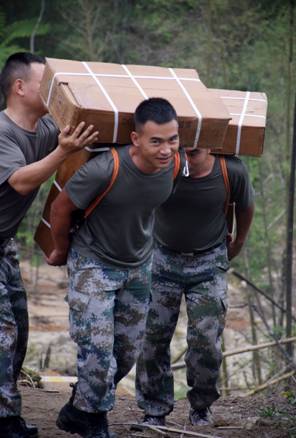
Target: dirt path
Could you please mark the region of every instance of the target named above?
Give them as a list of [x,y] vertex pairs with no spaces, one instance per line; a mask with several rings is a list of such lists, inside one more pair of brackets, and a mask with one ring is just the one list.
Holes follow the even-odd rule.
[[[279,388],[274,388],[272,392],[248,398],[232,397],[221,399],[214,405],[213,410],[215,421],[215,427],[201,428],[192,428],[188,423],[188,406],[186,400],[177,401],[173,412],[167,419],[167,426],[175,429],[199,432],[212,438],[296,438],[296,385],[292,382],[288,391],[284,392]],[[75,375],[75,350],[69,338],[68,331],[68,307],[64,300],[67,284],[66,272],[59,268],[54,269],[45,265],[40,268],[40,276],[38,287],[35,291],[32,285],[31,266],[27,263],[22,263],[22,270],[29,296],[30,330],[30,344],[27,356],[27,364],[32,368],[38,370],[41,362],[45,364],[49,345],[51,349],[51,359],[43,370],[43,374],[66,374]],[[23,414],[25,418],[38,425],[41,438],[70,437],[71,435],[63,432],[56,428],[55,421],[60,409],[68,399],[70,392],[69,384],[47,384],[44,390],[25,387],[20,388],[23,394]],[[121,388],[117,398],[115,409],[110,413],[109,420],[112,430],[118,433],[118,438],[161,437],[160,433],[146,430],[142,432],[131,432],[127,423],[138,421],[142,418],[142,413],[138,409],[133,397],[127,394],[130,389],[133,394],[134,382],[130,378]],[[241,332],[247,329],[248,322],[240,304],[241,297],[231,292],[231,301],[235,307],[229,311],[228,324],[229,330],[232,334],[230,345],[234,348],[242,342]],[[180,333],[180,340],[175,344],[183,347],[185,324]],[[180,437],[185,438],[191,435],[181,434],[174,434],[169,432],[166,437]],[[177,373],[174,380],[177,381]],[[177,348],[174,354],[178,353]]]
[[[216,427],[194,428],[188,425],[188,406],[185,400],[178,401],[173,412],[167,419],[167,427],[202,433],[212,438],[248,438],[252,437],[261,438],[296,438],[296,407],[279,393],[271,393],[267,395],[263,395],[246,398],[232,397],[221,399],[216,403],[213,409]],[[23,401],[23,414],[26,419],[38,425],[41,438],[50,438],[72,436],[78,438],[78,435],[70,435],[59,430],[54,424],[59,410],[67,400],[70,392],[68,386],[59,384],[43,390],[22,387]],[[150,431],[136,432],[131,432],[127,423],[139,421],[142,415],[135,402],[130,396],[118,395],[115,408],[109,415],[110,428],[117,433],[118,438],[137,437],[162,437],[159,433]],[[180,437],[185,438],[190,435],[171,433],[165,436],[172,437]]]

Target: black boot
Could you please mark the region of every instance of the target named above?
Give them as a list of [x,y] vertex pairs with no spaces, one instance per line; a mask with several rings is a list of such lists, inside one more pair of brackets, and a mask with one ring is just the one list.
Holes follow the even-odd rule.
[[76,433],[80,434],[82,437],[85,432],[88,422],[86,417],[86,413],[75,408],[70,402],[65,404],[59,413],[56,423],[57,427],[60,429],[73,434]]
[[191,425],[196,426],[209,426],[213,424],[213,419],[211,415],[211,412],[209,408],[205,408],[201,409],[191,409],[190,411],[189,418]]
[[62,430],[64,430],[73,434],[76,433],[85,438],[115,438],[115,435],[108,431],[107,412],[90,413],[77,409],[73,404],[76,391],[76,383],[73,387],[72,394],[68,402],[61,410],[56,421],[56,425]]
[[37,438],[38,436],[38,430],[37,426],[29,423],[26,423],[25,420],[21,417],[19,417],[19,420],[23,425],[26,428],[27,432],[31,438]]
[[27,426],[23,418],[19,416],[12,416],[10,417],[6,417],[0,418],[0,438],[38,438],[38,430],[36,426]]

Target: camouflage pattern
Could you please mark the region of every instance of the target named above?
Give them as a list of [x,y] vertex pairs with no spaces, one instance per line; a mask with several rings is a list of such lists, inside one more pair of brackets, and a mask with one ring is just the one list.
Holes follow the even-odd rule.
[[115,390],[116,384],[128,373],[134,364],[143,338],[151,291],[151,259],[140,266],[131,268],[118,266],[80,255],[72,248],[68,259],[69,279],[69,287],[68,300],[70,312],[70,333],[72,338],[77,344],[77,362],[78,382],[73,403],[76,408],[89,412],[96,412],[109,411],[114,406]]
[[11,238],[7,244],[0,245],[0,417],[13,416],[20,415],[21,409],[21,400],[20,395],[17,389],[17,381],[26,353],[28,337],[28,320],[27,301],[26,294],[21,277],[15,243]]
[[156,416],[167,415],[172,411],[174,404],[174,385],[170,362],[170,343],[177,323],[183,292],[185,297],[188,317],[187,338],[188,349],[185,358],[187,370],[187,383],[190,388],[187,394],[192,409],[199,409],[209,407],[219,396],[216,386],[222,358],[221,349],[221,337],[224,327],[227,305],[227,287],[226,272],[229,266],[225,244],[205,253],[197,255],[186,255],[174,253],[163,247],[156,247],[154,254],[152,273],[152,298],[148,315],[146,330],[141,353],[137,361],[136,390],[137,401],[140,408],[144,409],[145,414]]

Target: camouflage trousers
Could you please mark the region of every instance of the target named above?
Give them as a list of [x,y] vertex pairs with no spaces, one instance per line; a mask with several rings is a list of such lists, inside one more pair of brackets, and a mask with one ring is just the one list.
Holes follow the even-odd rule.
[[28,320],[27,301],[26,294],[21,277],[16,251],[16,245],[11,238],[7,244],[0,245],[0,417],[14,416],[20,415],[21,409],[21,398],[17,388],[17,381],[26,353],[28,337]]
[[70,324],[70,335],[77,345],[77,366],[78,382],[73,403],[76,408],[89,412],[108,411],[112,409],[114,404],[116,384],[129,372],[135,363],[143,337],[149,305],[151,290],[151,259],[138,267],[128,268],[118,266],[83,256],[72,249],[69,254],[68,265],[70,282],[68,296]]
[[148,315],[145,335],[140,355],[137,362],[136,385],[136,394],[138,405],[149,415],[167,415],[172,411],[174,404],[174,384],[170,361],[170,343],[173,336],[179,315],[182,296],[184,293],[188,317],[187,336],[188,349],[185,358],[187,377],[187,383],[190,388],[187,394],[192,410],[208,407],[220,396],[216,386],[222,359],[221,346],[221,336],[224,328],[227,305],[227,287],[226,272],[229,266],[225,244],[204,253],[197,255],[185,255],[174,253],[163,247],[157,247],[154,252],[152,275],[152,298]]

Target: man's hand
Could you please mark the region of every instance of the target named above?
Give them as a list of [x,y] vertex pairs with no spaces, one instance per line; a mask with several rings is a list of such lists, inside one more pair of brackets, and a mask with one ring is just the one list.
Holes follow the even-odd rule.
[[92,132],[94,127],[93,125],[89,125],[86,129],[85,126],[85,122],[81,122],[71,133],[71,128],[68,124],[61,132],[58,138],[59,140],[59,146],[63,152],[67,154],[72,153],[78,151],[84,147],[98,141],[98,131]]
[[254,204],[252,204],[244,210],[235,209],[236,225],[236,236],[233,241],[231,234],[228,234],[226,239],[228,252],[228,256],[229,260],[230,260],[237,256],[240,252],[243,246],[245,241],[252,221],[254,210]]
[[243,242],[240,242],[236,240],[232,241],[227,235],[227,245],[228,259],[231,260],[238,255],[241,250],[243,246]]
[[49,256],[50,257],[46,257],[46,260],[49,265],[57,266],[61,266],[66,264],[67,262],[67,252],[61,252],[55,249],[54,249]]

